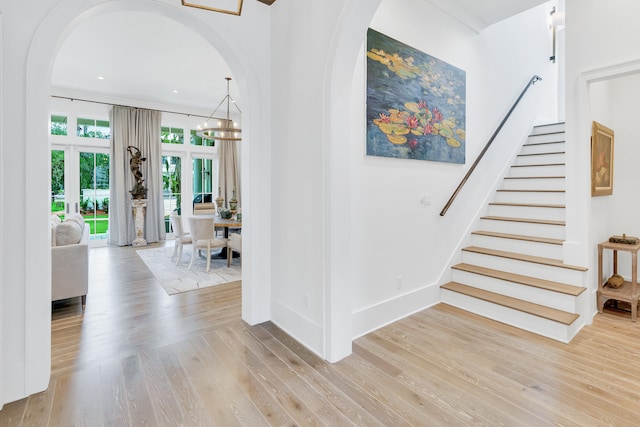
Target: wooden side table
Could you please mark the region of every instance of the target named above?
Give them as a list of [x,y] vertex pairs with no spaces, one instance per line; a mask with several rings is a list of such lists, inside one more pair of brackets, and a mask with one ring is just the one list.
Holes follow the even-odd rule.
[[[612,243],[607,241],[598,244],[598,285],[597,296],[598,312],[602,313],[604,304],[608,299],[613,299],[630,303],[631,307],[631,320],[636,322],[639,295],[640,291],[637,281],[637,259],[638,251],[640,251],[640,243],[634,245],[630,244]],[[603,277],[603,249],[613,250],[613,274],[617,274],[618,260],[618,251],[623,251],[630,252],[632,256],[632,276],[631,281],[625,281],[621,287],[617,288],[612,288],[606,285],[608,277]]]

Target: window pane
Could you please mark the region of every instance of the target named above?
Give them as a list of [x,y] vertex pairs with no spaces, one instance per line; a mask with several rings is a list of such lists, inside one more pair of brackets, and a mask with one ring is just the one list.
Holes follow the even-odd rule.
[[171,232],[169,222],[169,215],[175,211],[179,214],[181,213],[181,157],[166,156],[162,156],[163,186],[164,213],[166,232]]
[[90,227],[92,239],[103,239],[107,237],[108,229],[109,193],[109,155],[101,153],[80,152],[80,203],[81,213]]
[[110,139],[110,126],[109,121],[83,118],[77,118],[77,136],[82,137],[93,138],[106,139]]
[[214,202],[213,190],[213,180],[215,176],[213,169],[214,165],[212,159],[207,159],[193,158],[193,190],[194,198],[193,203],[210,203]]
[[64,183],[64,164],[65,160],[64,155],[64,151],[60,150],[51,150],[51,213],[58,215],[63,219],[64,217],[65,198]]
[[51,117],[51,127],[50,131],[51,135],[62,135],[67,136],[67,116],[53,115]]
[[181,128],[161,127],[161,139],[162,143],[173,144],[184,144],[184,130]]
[[196,135],[197,130],[191,130],[190,135],[190,141],[191,145],[202,146],[212,147],[215,145],[215,141],[213,140],[206,139]]

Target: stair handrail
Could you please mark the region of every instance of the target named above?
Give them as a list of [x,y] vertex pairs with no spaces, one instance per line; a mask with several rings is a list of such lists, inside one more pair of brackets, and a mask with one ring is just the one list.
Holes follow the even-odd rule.
[[453,193],[440,213],[440,216],[444,216],[462,188],[492,143],[514,110],[529,88],[537,82],[543,79],[537,75],[533,75],[512,106],[507,113],[472,165]]

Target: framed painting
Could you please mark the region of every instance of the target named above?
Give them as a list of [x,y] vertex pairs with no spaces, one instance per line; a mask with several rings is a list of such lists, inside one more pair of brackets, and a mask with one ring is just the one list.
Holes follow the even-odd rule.
[[182,0],[182,5],[206,10],[223,13],[240,16],[242,9],[243,0],[194,0],[190,1]]
[[611,195],[613,187],[614,155],[614,131],[599,123],[593,121],[592,125],[591,148],[591,190],[592,196],[598,196]]
[[466,72],[372,29],[367,30],[367,105],[366,118],[367,122],[366,151],[367,155],[465,164],[466,88]]

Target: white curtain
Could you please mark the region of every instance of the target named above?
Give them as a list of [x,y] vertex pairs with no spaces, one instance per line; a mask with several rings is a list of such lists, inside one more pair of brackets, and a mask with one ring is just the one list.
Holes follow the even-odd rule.
[[111,135],[110,189],[109,232],[109,244],[121,246],[130,245],[136,237],[132,206],[132,196],[130,192],[135,187],[135,180],[129,167],[130,157],[127,147],[134,146],[142,153],[142,157],[146,159],[140,168],[147,192],[147,205],[146,209],[144,237],[149,243],[164,240],[166,236],[164,221],[161,141],[160,138],[161,112],[129,107],[114,106],[110,113]]
[[238,153],[236,141],[219,141],[218,153],[219,157],[219,186],[221,191],[221,195],[225,201],[225,206],[228,207],[229,200],[233,198],[233,190],[235,187],[235,194],[238,201],[238,207],[242,206],[241,200],[239,163],[238,158]]

